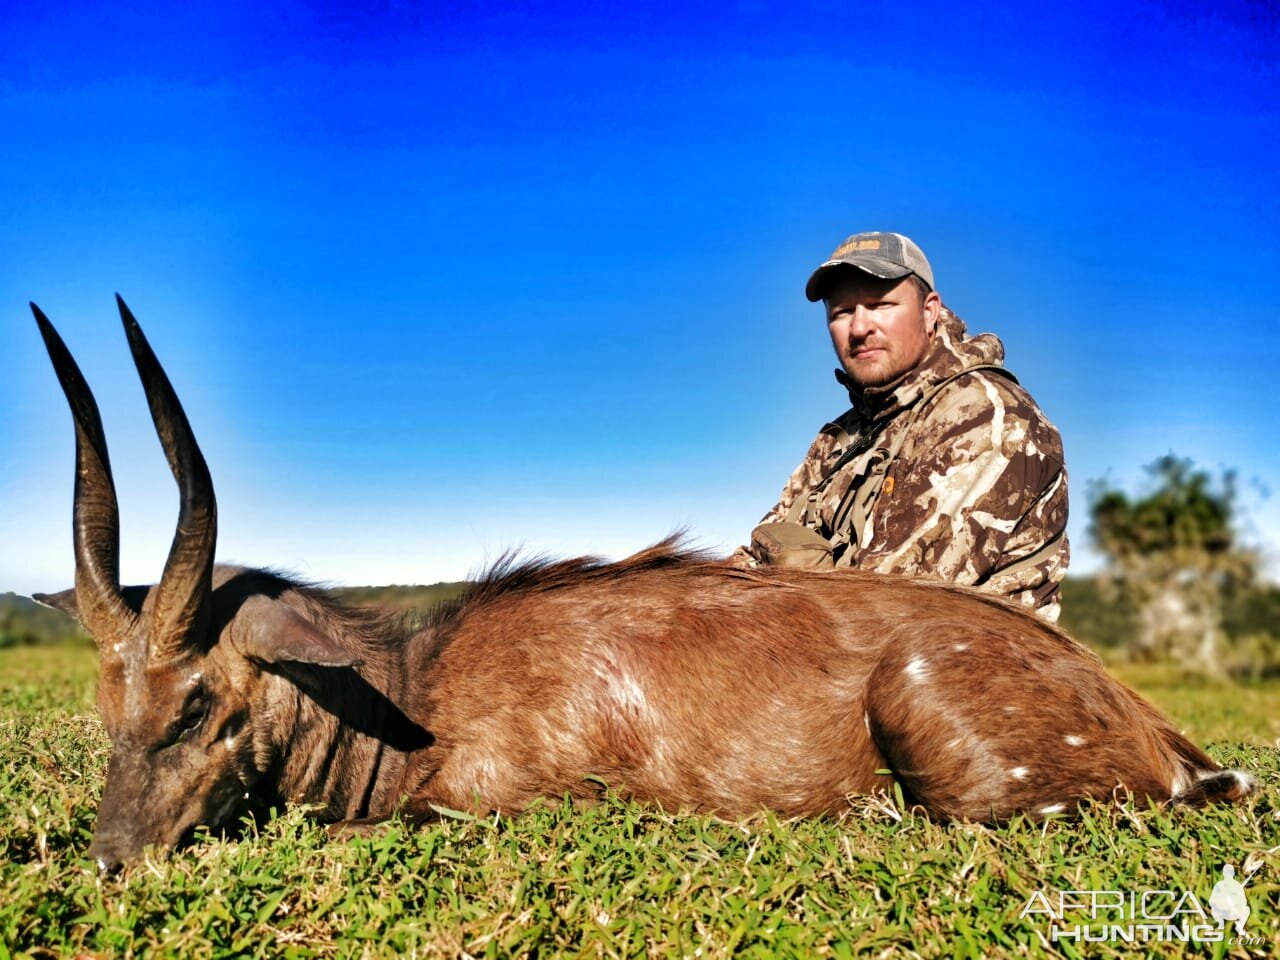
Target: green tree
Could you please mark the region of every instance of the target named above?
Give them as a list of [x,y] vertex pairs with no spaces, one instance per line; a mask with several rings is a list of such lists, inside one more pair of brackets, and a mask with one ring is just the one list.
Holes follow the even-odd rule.
[[1187,460],[1168,454],[1147,467],[1151,480],[1148,491],[1137,498],[1098,482],[1090,490],[1090,538],[1108,561],[1104,584],[1119,602],[1135,611],[1136,630],[1130,653],[1141,660],[1168,656],[1210,673],[1223,673],[1234,666],[1223,613],[1254,587],[1258,568],[1257,553],[1241,546],[1234,530],[1237,510],[1235,474],[1228,470],[1216,479]]

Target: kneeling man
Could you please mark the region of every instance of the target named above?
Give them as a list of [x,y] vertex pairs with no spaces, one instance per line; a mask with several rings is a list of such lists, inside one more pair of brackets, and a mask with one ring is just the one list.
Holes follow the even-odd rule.
[[1059,434],[1028,393],[1003,366],[1004,347],[994,334],[968,335],[963,321],[944,306],[935,288],[931,266],[918,246],[901,234],[875,232],[851,236],[811,275],[805,291],[810,302],[824,301],[829,333],[840,365],[835,377],[846,388],[853,407],[822,429],[756,532],[749,553],[738,554],[743,562],[845,567],[944,579],[1004,595],[1053,622],[1059,614],[1059,587],[1067,566],[1067,479]]

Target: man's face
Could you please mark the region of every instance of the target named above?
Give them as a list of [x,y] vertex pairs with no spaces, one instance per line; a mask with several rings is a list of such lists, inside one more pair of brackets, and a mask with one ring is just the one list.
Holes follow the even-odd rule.
[[860,389],[884,385],[919,364],[924,357],[935,334],[941,307],[940,297],[931,291],[922,303],[918,287],[910,276],[899,280],[883,280],[852,271],[850,277],[836,280],[825,298],[829,330],[835,351],[848,377]]

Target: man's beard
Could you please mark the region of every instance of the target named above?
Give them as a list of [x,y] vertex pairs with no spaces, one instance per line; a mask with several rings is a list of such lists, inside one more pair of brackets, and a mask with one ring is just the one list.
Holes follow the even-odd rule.
[[884,370],[877,368],[859,373],[855,373],[853,369],[853,362],[841,363],[849,383],[859,391],[886,386],[901,378],[907,371]]
[[851,382],[860,390],[886,386],[902,376],[902,373],[873,373],[866,376],[855,375],[846,368],[846,374]]

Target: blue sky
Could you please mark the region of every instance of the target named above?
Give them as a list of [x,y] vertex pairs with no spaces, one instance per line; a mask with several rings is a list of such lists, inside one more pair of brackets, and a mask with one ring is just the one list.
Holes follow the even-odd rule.
[[1274,552],[1280,539],[1280,459],[1271,397],[1278,353],[1280,34],[1274,9],[1262,3],[1017,6],[775,4],[759,2],[641,6],[423,4],[231,3],[42,4],[0,14],[6,57],[0,68],[0,358],[0,591],[34,592],[71,583],[72,426],[25,304],[35,299],[60,328],[99,397],[121,497],[125,581],[153,581],[165,558],[178,506],[113,309],[116,290],[131,304],[179,390],[212,469],[220,500],[220,559],[281,567],[330,583],[428,582],[462,578],[507,548],[621,556],[683,525],[702,544],[726,550],[745,539],[820,425],[844,408],[820,308],[803,298],[806,275],[849,232],[882,228],[911,234],[930,255],[944,300],[977,330],[1000,334],[1011,366],[1062,431],[1071,476],[1076,571],[1096,565],[1085,541],[1087,483],[1099,477],[1136,489],[1144,465],[1169,451],[1240,472],[1247,535]]

